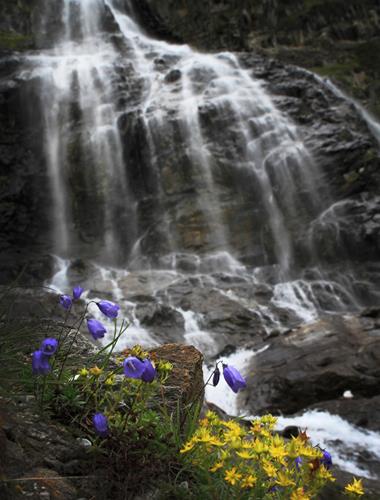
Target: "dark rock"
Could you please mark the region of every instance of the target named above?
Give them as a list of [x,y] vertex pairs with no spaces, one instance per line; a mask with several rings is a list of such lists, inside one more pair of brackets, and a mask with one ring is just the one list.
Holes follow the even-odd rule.
[[165,81],[169,83],[173,83],[177,81],[181,78],[182,75],[180,70],[176,69],[172,69],[165,77]]
[[137,304],[135,311],[137,317],[143,326],[148,327],[162,342],[169,341],[178,342],[183,338],[184,328],[184,320],[182,316],[179,312],[172,308],[163,304],[158,303],[154,301],[145,301]]
[[255,358],[252,369],[254,376],[248,378],[249,391],[245,403],[250,412],[254,414],[269,412],[291,414],[307,406],[340,398],[346,390],[350,390],[359,398],[369,398],[379,395],[379,373],[380,339],[369,335],[360,319],[355,317],[333,317],[298,328],[286,335],[273,339],[268,349]]
[[321,401],[309,407],[311,409],[316,409],[329,412],[331,414],[340,416],[347,421],[358,427],[362,427],[371,430],[379,432],[380,430],[380,395],[377,395],[371,398],[358,398],[354,396],[353,398],[342,398],[331,401]]

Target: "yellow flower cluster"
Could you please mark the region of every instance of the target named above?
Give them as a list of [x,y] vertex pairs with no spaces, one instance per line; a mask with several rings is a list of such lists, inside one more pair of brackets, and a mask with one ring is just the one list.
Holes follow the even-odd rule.
[[345,492],[351,496],[355,497],[364,495],[364,491],[363,487],[362,482],[361,480],[357,480],[353,477],[353,481],[345,487]]
[[[274,495],[278,498],[297,500],[314,499],[325,483],[336,480],[323,464],[323,454],[320,448],[312,446],[305,432],[287,441],[275,431],[276,418],[270,415],[255,419],[249,428],[242,422],[221,420],[214,412],[208,412],[191,438],[181,449],[181,454],[188,454],[192,464],[210,472],[215,478],[216,482],[231,488],[230,497],[241,499],[270,498]],[[359,495],[362,487],[360,481],[355,481],[346,487],[346,491]]]

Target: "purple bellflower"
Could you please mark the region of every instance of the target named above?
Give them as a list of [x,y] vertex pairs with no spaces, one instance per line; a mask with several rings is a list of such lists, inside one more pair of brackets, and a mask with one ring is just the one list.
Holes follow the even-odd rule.
[[233,392],[237,393],[240,389],[243,389],[247,387],[246,381],[245,380],[239,372],[238,370],[231,366],[223,364],[223,375],[228,385],[229,385]]
[[131,378],[139,379],[147,368],[147,365],[142,361],[136,357],[132,356],[126,358],[123,363],[124,373],[126,377]]
[[40,349],[45,356],[52,356],[57,351],[58,347],[58,340],[54,338],[47,338],[43,340],[41,344]]
[[68,310],[71,308],[72,304],[72,298],[68,295],[61,295],[59,300],[60,304],[64,309]]
[[145,368],[141,376],[141,380],[148,383],[151,383],[154,379],[157,373],[155,368],[149,359],[145,359],[143,362]]
[[218,367],[217,366],[213,374],[212,383],[214,387],[218,385],[220,378],[220,371]]
[[111,319],[117,318],[120,307],[120,306],[110,301],[104,300],[103,300],[99,302],[98,301],[97,305],[101,312],[107,317]]
[[73,288],[73,299],[78,301],[84,291],[84,289],[80,286],[78,285]]
[[104,337],[104,336],[107,331],[103,324],[99,321],[95,319],[87,319],[87,326],[89,331],[94,339],[96,340]]
[[92,420],[96,433],[101,437],[106,437],[109,433],[108,420],[106,416],[104,414],[100,413],[96,413],[95,415],[94,413]]
[[323,456],[320,461],[323,466],[327,469],[329,469],[331,468],[333,464],[332,461],[332,457],[330,453],[328,451],[324,450],[323,452]]
[[297,470],[299,470],[302,465],[303,461],[301,457],[299,456],[295,458],[295,465]]
[[41,350],[36,350],[32,355],[32,371],[34,375],[45,375],[51,371],[51,367],[49,363],[49,357],[45,355],[44,354]]

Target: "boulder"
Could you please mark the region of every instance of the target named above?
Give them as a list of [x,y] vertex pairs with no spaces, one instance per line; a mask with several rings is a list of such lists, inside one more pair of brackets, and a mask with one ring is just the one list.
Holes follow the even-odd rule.
[[248,378],[248,392],[244,404],[251,414],[259,414],[270,412],[276,414],[291,414],[299,411],[308,406],[341,398],[346,390],[350,390],[358,398],[370,398],[378,395],[380,386],[380,338],[374,329],[368,329],[368,325],[359,317],[349,316],[340,317],[334,316],[300,327],[271,340],[268,349],[253,359]]
[[203,356],[195,347],[191,346],[176,344],[165,344],[151,351],[152,359],[168,361],[173,364],[173,369],[168,378],[165,384],[163,402],[171,412],[175,415],[179,407],[181,418],[186,419],[186,416],[191,416],[191,410],[196,408],[197,403],[200,409],[203,401],[204,393],[203,368]]

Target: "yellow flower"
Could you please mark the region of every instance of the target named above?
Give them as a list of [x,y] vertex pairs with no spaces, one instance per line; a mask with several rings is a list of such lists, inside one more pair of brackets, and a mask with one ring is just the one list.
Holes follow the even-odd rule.
[[241,487],[244,488],[250,488],[254,486],[257,481],[257,478],[254,476],[250,474],[242,479],[241,483]]
[[[235,437],[229,440],[229,447],[236,450],[241,449],[241,439]],[[226,440],[226,444],[228,442],[227,438]]]
[[231,468],[233,469],[227,470],[225,472],[225,481],[231,484],[231,485],[235,485],[237,481],[241,479],[242,475],[238,473],[237,472],[236,467]]
[[209,409],[206,413],[206,417],[210,422],[215,423],[219,422],[219,419],[216,413],[210,410]]
[[260,454],[266,451],[267,451],[267,445],[260,440],[258,439],[256,439],[252,445],[251,448],[255,453]]
[[224,437],[226,441],[229,441],[236,440],[236,438],[240,438],[244,433],[240,426],[236,426],[238,427],[229,428],[229,430],[224,433]]
[[222,462],[218,462],[214,464],[214,466],[209,469],[211,472],[215,472],[224,466],[224,463]]
[[94,367],[89,370],[91,374],[95,376],[99,376],[101,374],[103,370],[100,368],[96,366]]
[[262,463],[263,468],[268,477],[275,477],[277,474],[277,469],[273,466],[272,462],[271,464],[268,460],[263,460]]
[[284,487],[291,486],[295,486],[295,482],[291,479],[283,472],[279,472],[278,475],[278,479],[277,477],[276,483]]
[[271,436],[271,434],[269,430],[265,428],[261,428],[260,435],[261,438],[270,438]]
[[203,427],[201,427],[196,434],[195,438],[196,440],[197,441],[203,443],[209,443],[214,439],[216,439],[210,434],[209,430]]
[[237,455],[244,459],[250,459],[254,458],[254,454],[253,456],[249,451],[245,450],[239,452],[237,452]]
[[299,454],[305,457],[310,458],[316,459],[317,458],[322,458],[323,454],[318,448],[314,448],[310,446],[301,446],[299,450]]
[[212,444],[210,445],[221,447],[225,445],[225,443],[215,437],[212,437],[210,441],[209,440],[209,444]]
[[262,428],[259,420],[254,420],[256,421],[253,421],[251,426],[250,433],[257,434],[255,433],[260,433]]
[[270,414],[267,414],[260,418],[261,423],[265,425],[269,428],[272,429],[276,424],[278,419]]
[[318,470],[317,474],[319,478],[324,479],[324,480],[333,482],[336,480],[333,476],[330,471],[329,471],[322,465],[321,465]]
[[199,423],[200,426],[203,427],[207,427],[209,425],[210,421],[206,418],[202,419],[201,419]]
[[362,480],[358,480],[354,478],[353,477],[353,482],[349,484],[345,487],[345,490],[348,494],[349,493],[355,494],[359,496],[364,495],[364,489],[362,484]]
[[287,444],[287,452],[289,457],[294,459],[302,454],[302,450],[303,446],[295,438],[291,438],[293,439]]
[[272,445],[276,447],[284,447],[284,440],[280,435],[276,434],[272,436]]
[[279,460],[281,462],[284,457],[288,455],[287,454],[286,450],[282,447],[278,447],[270,446],[268,450],[270,455],[274,458]]
[[163,361],[159,361],[158,366],[157,368],[161,371],[165,372],[169,372],[173,370],[173,366],[172,363]]
[[110,386],[114,385],[115,379],[115,377],[113,376],[108,377],[105,381],[105,384],[109,386]]
[[180,453],[185,453],[193,449],[195,444],[193,440],[191,440],[186,443],[185,444],[180,451]]
[[309,500],[312,498],[305,493],[303,488],[301,487],[302,488],[297,488],[297,490],[293,491],[291,495],[290,500]]
[[89,373],[89,371],[85,368],[83,368],[79,371],[79,375],[83,377],[86,377]]

